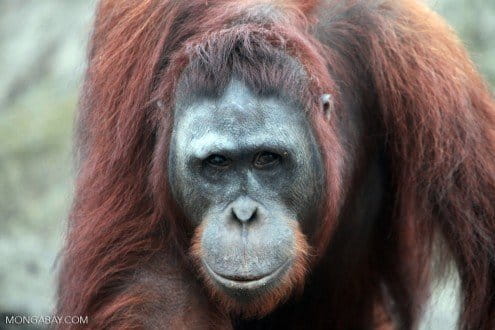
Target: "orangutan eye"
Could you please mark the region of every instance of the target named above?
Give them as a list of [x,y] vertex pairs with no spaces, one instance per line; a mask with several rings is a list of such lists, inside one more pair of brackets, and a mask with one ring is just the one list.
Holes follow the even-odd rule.
[[231,160],[224,156],[219,154],[215,154],[211,155],[205,160],[206,164],[217,168],[221,168],[223,169],[229,167],[231,163]]
[[258,168],[264,168],[271,165],[274,165],[280,161],[281,156],[275,153],[274,153],[266,151],[259,153],[256,157],[254,161],[254,166]]

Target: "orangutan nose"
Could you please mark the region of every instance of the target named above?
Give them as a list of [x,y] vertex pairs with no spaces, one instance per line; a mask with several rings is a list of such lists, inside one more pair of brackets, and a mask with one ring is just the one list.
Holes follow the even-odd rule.
[[258,213],[258,203],[257,203],[248,197],[241,197],[234,201],[231,206],[232,214],[234,220],[244,223],[250,222],[256,220]]

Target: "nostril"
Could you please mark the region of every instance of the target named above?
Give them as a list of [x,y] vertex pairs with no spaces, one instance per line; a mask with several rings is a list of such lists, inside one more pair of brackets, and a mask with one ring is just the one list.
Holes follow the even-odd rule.
[[254,220],[257,216],[257,209],[256,207],[252,214],[250,218],[247,220],[250,221]]

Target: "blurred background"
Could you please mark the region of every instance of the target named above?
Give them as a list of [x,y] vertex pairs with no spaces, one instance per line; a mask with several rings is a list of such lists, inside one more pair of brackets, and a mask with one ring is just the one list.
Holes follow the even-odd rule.
[[[85,48],[92,21],[95,0],[0,0],[0,245],[0,315],[49,315],[54,305],[55,283],[55,261],[62,244],[66,225],[66,216],[70,206],[73,187],[72,139],[73,119],[85,64]],[[429,0],[430,6],[444,16],[461,37],[471,54],[472,58],[493,88],[495,84],[495,0]],[[448,294],[440,303],[440,315],[432,329],[447,329],[453,303]],[[4,322],[3,316],[0,320],[0,330]]]

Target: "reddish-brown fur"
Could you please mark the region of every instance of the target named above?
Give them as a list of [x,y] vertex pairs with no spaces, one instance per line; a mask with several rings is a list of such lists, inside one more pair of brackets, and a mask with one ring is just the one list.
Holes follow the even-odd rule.
[[[355,246],[356,255],[362,252],[366,261],[342,278],[324,273],[333,266],[325,263],[315,270],[327,303],[318,300],[307,306],[305,317],[313,317],[314,325],[324,324],[317,318],[331,317],[334,329],[363,328],[388,314],[398,328],[413,329],[427,296],[434,242],[442,242],[460,275],[462,308],[460,326],[464,329],[495,329],[495,107],[493,99],[458,40],[442,20],[418,1],[352,0],[313,1],[139,0],[102,0],[97,13],[79,119],[80,167],[60,278],[58,315],[89,315],[92,328],[207,327],[230,327],[230,322],[204,294],[191,273],[187,250],[193,233],[171,199],[167,187],[166,163],[174,92],[183,69],[200,56],[213,67],[216,85],[223,86],[231,73],[222,64],[222,57],[236,41],[249,57],[257,52],[281,51],[297,59],[308,73],[306,87],[284,78],[284,72],[239,61],[237,70],[252,87],[274,86],[298,96],[306,106],[316,132],[326,164],[327,189],[323,215],[318,232],[309,242],[321,260],[331,247],[334,232],[348,192],[352,157],[338,136],[338,121],[345,120],[343,91],[351,85],[362,102],[375,110],[380,129],[386,137],[387,164],[390,171],[390,202],[366,252]],[[336,113],[328,121],[319,109],[319,94],[333,93]],[[289,324],[296,325],[301,314],[286,315]],[[378,282],[387,286],[387,298],[376,287]],[[198,71],[195,78],[212,83]]]

